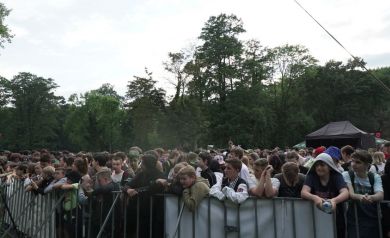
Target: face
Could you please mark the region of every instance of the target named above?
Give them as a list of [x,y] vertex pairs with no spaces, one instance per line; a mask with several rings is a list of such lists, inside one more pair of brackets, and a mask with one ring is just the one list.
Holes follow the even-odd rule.
[[64,171],[58,170],[60,171],[55,171],[54,176],[54,177],[56,180],[60,179],[64,177]]
[[232,152],[228,154],[228,159],[239,159],[237,155],[234,153]]
[[368,168],[367,168],[368,166],[362,161],[358,159],[353,158],[351,164],[352,169],[357,173],[366,172]]
[[256,179],[260,179],[262,173],[264,169],[264,167],[258,166],[254,166],[254,174],[256,178]]
[[320,177],[324,176],[329,175],[330,171],[330,170],[329,166],[324,162],[320,161],[316,163],[315,167],[315,171],[319,177]]
[[121,170],[122,165],[122,161],[120,160],[112,160],[112,170],[116,172],[120,172]]
[[203,160],[201,159],[200,158],[197,162],[198,167],[203,168],[206,166]]
[[286,162],[292,162],[298,164],[298,159],[296,158],[286,158]]
[[233,168],[231,164],[227,163],[226,162],[225,170],[224,168],[225,176],[230,180],[235,179],[238,175],[239,171],[238,171],[234,168]]
[[248,158],[249,164],[253,166],[254,161],[252,157],[253,156],[249,156]]
[[34,171],[36,172],[34,173],[38,175],[42,174],[42,170],[41,166],[35,166]]
[[184,188],[188,188],[192,186],[194,184],[196,177],[192,176],[184,175],[180,175],[180,182],[183,187]]

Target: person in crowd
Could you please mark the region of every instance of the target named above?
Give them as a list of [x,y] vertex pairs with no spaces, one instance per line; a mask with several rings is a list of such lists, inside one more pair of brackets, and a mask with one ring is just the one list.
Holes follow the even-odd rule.
[[128,172],[123,170],[122,171],[122,166],[123,162],[122,157],[115,155],[114,156],[112,159],[112,172],[111,177],[113,182],[118,184],[121,186],[123,186],[126,182],[127,180],[130,176]]
[[15,169],[15,174],[14,178],[20,181],[24,181],[27,177],[28,175],[27,170],[28,168],[26,164],[22,164],[18,165]]
[[285,162],[293,162],[297,164],[299,169],[299,172],[303,174],[306,174],[308,172],[308,168],[304,167],[304,166],[299,164],[299,156],[297,152],[293,151],[289,152],[288,152],[285,159]]
[[101,152],[93,154],[92,161],[93,174],[90,174],[90,175],[94,182],[95,180],[96,182],[96,176],[95,178],[96,173],[100,172],[100,171],[108,169],[106,165],[106,164],[108,160],[108,156],[107,154],[103,152]]
[[198,165],[197,166],[199,158],[197,154],[193,152],[189,152],[187,155],[187,162],[196,169]]
[[252,173],[253,175],[254,170],[253,172],[254,163],[256,160],[260,158],[258,154],[259,153],[253,152],[251,153],[250,153],[248,157],[249,161],[248,164],[248,168],[251,174]]
[[54,176],[53,176],[54,178],[50,184],[44,189],[44,192],[45,194],[53,191],[54,190],[62,188],[60,187],[67,182],[67,178],[65,176],[65,168],[59,167],[55,169]]
[[249,192],[250,194],[260,198],[264,197],[269,198],[276,196],[278,189],[280,184],[279,181],[271,176],[273,169],[272,167],[265,158],[260,158],[254,162],[254,179],[253,176],[249,182],[248,180]]
[[182,195],[183,189],[183,188],[177,175],[181,169],[189,165],[187,162],[180,162],[175,165],[172,170],[172,179],[168,179],[162,178],[157,179],[156,182],[157,183],[161,184],[164,188],[164,191],[167,193],[178,195]]
[[370,167],[369,171],[373,173],[376,173],[380,175],[380,176],[383,175],[384,171],[385,163],[385,156],[383,152],[378,152],[380,151],[376,152],[372,155],[372,157],[373,161],[371,166]]
[[278,197],[293,197],[300,198],[301,196],[301,192],[305,179],[305,175],[299,172],[299,167],[297,163],[295,162],[286,162],[282,167],[282,173],[278,174],[275,175],[275,178],[279,180],[280,184],[277,194]]
[[[236,146],[231,149],[229,155],[228,153],[228,158],[231,159],[237,159],[241,161],[244,154],[244,150],[241,148],[237,146]],[[240,177],[241,178],[247,182],[250,178],[250,175],[248,167],[244,164],[242,162],[240,173],[239,175]]]
[[331,204],[333,211],[336,211],[336,219],[337,237],[341,238],[345,236],[345,224],[343,212],[342,202],[346,201],[349,197],[347,186],[341,173],[335,165],[332,158],[327,153],[321,153],[315,158],[315,162],[311,167],[306,175],[305,181],[301,191],[301,197],[308,200],[312,201],[318,208],[323,209],[323,202],[328,199]]
[[[165,178],[163,173],[156,168],[157,158],[154,152],[146,151],[141,158],[141,170],[135,177],[124,186],[123,190],[128,196],[130,198],[127,210],[128,214],[137,214],[139,219],[139,237],[149,237],[150,227],[150,212],[151,196],[164,191],[164,187],[160,183],[156,183],[156,179]],[[159,225],[163,224],[161,214],[155,212],[163,208],[161,201],[156,198],[152,200],[157,207],[154,211],[153,218],[160,222],[153,223],[153,225]],[[137,228],[133,227],[137,224],[137,216],[130,216],[128,222],[129,232],[135,232]],[[154,234],[163,228],[159,227],[156,227],[157,231],[153,229],[153,234]],[[137,212],[137,204],[139,207],[139,211],[143,211],[138,215]]]
[[351,161],[352,161],[351,157],[352,153],[356,150],[352,147],[353,146],[347,145],[341,148],[342,161],[344,163],[341,165],[344,170],[344,171],[348,171],[352,170],[351,165]]
[[82,158],[76,158],[73,163],[72,166],[71,170],[74,171],[78,172],[81,176],[87,175],[88,173],[88,165],[87,160],[86,160]]
[[320,154],[324,152],[326,149],[327,148],[323,146],[319,146],[321,147],[318,147],[312,151],[312,155],[311,159],[307,160],[307,161],[304,165],[305,167],[310,169],[314,162],[315,162],[315,158]]
[[[343,173],[344,179],[348,186],[349,194],[352,201],[348,209],[347,214],[348,238],[357,237],[358,233],[360,238],[364,238],[375,237],[379,237],[378,215],[377,210],[377,202],[383,201],[383,192],[382,181],[379,175],[375,173],[368,172],[372,162],[372,156],[366,151],[362,150],[358,150],[351,155],[352,159],[352,171],[347,171]],[[355,217],[357,212],[357,218]],[[359,231],[357,232],[357,227]]]
[[224,159],[222,155],[216,154],[213,159],[210,163],[209,169],[213,172],[216,177],[216,183],[222,183],[222,180],[224,176],[223,171],[225,167],[225,163]]
[[283,163],[279,155],[274,153],[268,157],[268,162],[272,167],[272,172],[271,177],[275,177],[273,176],[281,172],[281,167]]
[[[195,169],[191,166],[187,166],[179,170],[179,175],[181,185],[184,189],[182,194],[184,203],[187,208],[192,212],[194,212],[201,200],[208,195],[209,191],[209,182],[206,178],[196,176]],[[210,157],[211,159],[211,154]]]
[[339,171],[342,172],[344,171],[343,167],[340,165],[339,161],[340,161],[342,157],[340,149],[334,146],[329,146],[324,152],[332,157],[334,163]]
[[178,150],[172,150],[169,154],[169,155],[166,161],[164,161],[163,166],[163,168],[164,174],[167,178],[172,169],[175,165],[177,162],[178,157],[179,159],[180,153]]
[[54,180],[54,176],[55,168],[51,166],[46,166],[42,171],[42,177],[38,180],[36,181],[32,180],[31,184],[26,187],[26,191],[32,191],[35,193],[44,194],[44,191],[47,186]]
[[248,189],[247,182],[239,176],[242,166],[242,162],[238,159],[234,158],[232,159],[228,159],[224,162],[226,162],[226,166],[224,172],[225,176],[220,183],[216,183],[215,185],[211,187],[210,191],[210,195],[219,199],[219,200],[223,200],[226,198],[235,203],[241,203],[245,201],[248,197]]
[[390,157],[390,142],[386,142],[383,146],[382,151],[383,152],[385,156],[385,160],[388,160]]
[[132,147],[129,152],[128,155],[128,159],[129,167],[133,170],[135,175],[140,171],[140,159],[139,161],[140,154],[143,152],[138,152],[142,149],[136,149],[139,147],[133,148],[135,147]]
[[[382,203],[381,205],[383,218],[382,216],[382,223],[383,237],[386,238],[390,238],[390,203]],[[390,201],[390,160],[387,160],[385,164],[384,173],[381,178],[382,179],[382,183],[384,194],[384,200],[389,201]]]
[[212,186],[217,182],[215,174],[213,173],[209,167],[210,164],[212,160],[211,154],[208,152],[204,151],[204,152],[199,153],[198,166],[201,170],[200,172],[200,176],[198,177],[202,177],[208,180],[209,184],[209,186]]

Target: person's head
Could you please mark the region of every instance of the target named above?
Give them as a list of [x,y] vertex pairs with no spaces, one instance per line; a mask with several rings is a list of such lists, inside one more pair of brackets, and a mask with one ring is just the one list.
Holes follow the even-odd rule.
[[249,166],[249,159],[247,155],[244,155],[241,160],[243,164],[246,164],[244,165]]
[[299,167],[297,163],[293,162],[286,162],[282,167],[282,173],[284,178],[288,181],[292,183],[296,181],[297,181],[298,176],[299,172]]
[[386,142],[383,147],[382,150],[383,153],[390,154],[390,142]]
[[88,164],[86,159],[80,158],[76,158],[78,159],[75,159],[72,166],[72,170],[75,171],[79,172],[80,174],[84,175],[88,173]]
[[326,147],[322,146],[318,147],[317,148],[313,150],[313,157],[317,157],[319,154],[323,153],[326,149]]
[[273,169],[276,173],[279,173],[281,171],[281,167],[283,163],[279,156],[280,155],[274,154],[272,155],[270,155],[268,159],[269,164],[272,165]]
[[235,147],[231,149],[229,154],[229,158],[232,159],[234,158],[237,159],[241,160],[244,154],[244,150],[242,148],[238,147]]
[[121,157],[115,155],[112,159],[112,165],[111,163],[112,169],[116,174],[117,174],[121,172],[122,171],[122,167],[123,161]]
[[300,149],[298,153],[299,153],[300,156],[305,157],[306,157],[307,153],[306,154],[306,150],[302,149]]
[[112,182],[111,173],[112,172],[108,169],[103,169],[103,170],[97,173],[96,176],[96,180],[100,186],[104,186]]
[[40,163],[42,168],[46,168],[45,167],[50,165],[51,163],[51,157],[49,153],[42,153],[40,159]]
[[210,165],[212,158],[211,154],[208,152],[204,151],[200,153],[199,154],[198,166],[203,170],[210,166]]
[[173,168],[173,172],[172,175],[173,179],[177,179],[176,178],[180,170],[185,167],[189,165],[187,162],[179,162],[181,163],[177,163]]
[[43,168],[42,171],[42,175],[43,179],[49,180],[48,179],[54,178],[55,168],[51,166],[47,166]]
[[260,158],[257,152],[253,152],[251,153],[250,153],[248,157],[249,161],[250,162],[248,162],[251,167],[253,167],[255,161]]
[[378,152],[380,151],[376,152],[375,152],[372,157],[373,159],[373,164],[379,165],[380,164],[384,163],[385,161],[385,156],[383,152]]
[[41,165],[37,164],[38,165],[35,165],[34,169],[34,173],[37,175],[41,175],[42,173],[42,169]]
[[174,163],[176,163],[178,158],[179,158],[180,154],[181,153],[177,150],[173,150],[169,153],[168,160],[169,160]]
[[285,158],[285,161],[288,162],[292,162],[298,164],[299,162],[299,157],[298,153],[294,151],[289,151],[291,152],[288,152]]
[[315,173],[320,177],[325,177],[330,176],[331,173],[340,173],[340,172],[337,168],[331,156],[325,153],[320,153],[315,159],[315,161],[309,170],[309,173]]
[[153,150],[156,151],[158,156],[158,159],[160,159],[163,155],[165,151],[163,148],[157,148]]
[[196,179],[196,175],[195,170],[192,166],[188,165],[180,169],[178,174],[180,182],[184,189],[185,188],[189,188],[195,183]]
[[142,164],[141,164],[143,169],[148,170],[152,170],[156,169],[157,159],[156,154],[154,153],[148,153],[148,151],[144,153],[141,158]]
[[65,169],[63,167],[59,167],[55,169],[54,175],[54,179],[58,180],[65,177]]
[[351,155],[352,161],[351,166],[353,170],[357,173],[363,173],[368,171],[371,166],[372,160],[372,156],[367,152],[369,151],[361,150],[357,150]]
[[266,167],[269,165],[268,160],[265,158],[261,158],[257,159],[254,163],[254,167],[253,168],[254,174],[257,179],[260,179],[261,175]]
[[107,160],[108,162],[108,157],[106,153],[100,152],[101,153],[97,153],[93,155],[92,165],[95,169],[97,168],[106,166]]
[[341,155],[344,162],[347,162],[351,160],[351,156],[354,151],[354,148],[352,146],[348,145],[347,145],[341,148]]
[[15,172],[18,177],[22,177],[26,175],[27,173],[27,165],[23,164],[21,164],[17,166],[15,170]]
[[225,176],[230,180],[234,179],[238,176],[240,172],[242,167],[242,162],[238,159],[234,158],[232,159],[228,159],[224,162],[226,163],[225,166],[224,173],[225,171]]
[[71,170],[73,171],[71,171],[66,174],[67,182],[68,184],[72,184],[77,183],[79,182],[82,176],[81,175],[79,172],[75,171]]

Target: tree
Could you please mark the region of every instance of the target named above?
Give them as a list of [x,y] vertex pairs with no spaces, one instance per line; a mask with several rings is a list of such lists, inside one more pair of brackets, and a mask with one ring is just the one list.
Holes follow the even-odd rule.
[[10,43],[13,36],[11,33],[11,32],[7,25],[4,24],[5,17],[6,17],[9,15],[10,11],[11,10],[7,9],[3,3],[0,3],[0,47],[4,48],[4,44],[8,42],[9,43]]
[[203,44],[197,48],[196,57],[202,63],[201,65],[205,67],[205,75],[207,78],[207,82],[205,86],[210,88],[212,96],[217,96],[219,101],[223,104],[226,99],[226,94],[230,85],[230,90],[233,90],[233,81],[239,77],[239,66],[241,63],[241,56],[243,49],[242,44],[238,38],[238,34],[245,32],[242,21],[234,15],[219,14],[221,15],[210,17],[203,28],[199,39],[203,41]]
[[6,87],[12,94],[9,102],[12,106],[13,130],[9,137],[13,138],[14,144],[12,146],[15,148],[19,148],[28,149],[40,147],[52,147],[56,142],[56,136],[55,129],[58,125],[56,118],[56,112],[58,107],[63,99],[62,97],[55,96],[53,90],[58,87],[51,78],[46,79],[29,73],[20,73],[11,80],[6,82]]

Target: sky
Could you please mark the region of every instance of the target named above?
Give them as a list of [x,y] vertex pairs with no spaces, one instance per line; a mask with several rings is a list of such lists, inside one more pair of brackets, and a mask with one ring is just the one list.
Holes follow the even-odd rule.
[[[173,76],[164,71],[163,62],[168,60],[168,53],[179,51],[199,43],[198,38],[205,23],[211,16],[216,16],[221,13],[234,14],[242,19],[246,32],[239,37],[243,40],[256,39],[264,46],[270,48],[287,44],[298,44],[307,47],[312,55],[323,64],[331,59],[345,62],[351,57],[332,39],[292,0],[126,0],[0,0],[12,11],[5,21],[15,36],[10,44],[5,44],[5,48],[0,48],[0,75],[9,79],[21,72],[29,72],[41,77],[54,79],[57,84],[56,95],[67,97],[74,93],[80,94],[98,88],[105,83],[110,83],[121,96],[126,93],[126,86],[133,76],[145,76],[145,66],[153,73],[153,78],[171,95],[173,91],[173,85],[168,82]],[[298,0],[302,5],[355,56],[362,57],[370,68],[390,66],[390,0]]]

